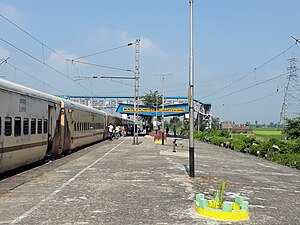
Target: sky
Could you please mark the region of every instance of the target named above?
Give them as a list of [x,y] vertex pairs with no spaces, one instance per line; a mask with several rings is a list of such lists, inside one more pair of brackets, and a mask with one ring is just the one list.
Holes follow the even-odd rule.
[[[127,70],[135,70],[135,45],[128,46],[129,43],[135,43],[136,39],[140,39],[140,94],[149,93],[149,90],[162,92],[162,84],[161,75],[172,74],[164,78],[165,96],[187,96],[189,73],[189,0],[89,0],[85,1],[63,0],[1,0],[0,5],[0,77],[50,94],[61,95],[134,96],[131,80],[87,79],[93,76],[135,76]],[[212,104],[212,116],[238,123],[255,122],[262,124],[278,123],[284,97],[284,88],[287,84],[289,59],[294,57],[300,59],[300,49],[292,37],[299,38],[300,0],[194,0],[194,53],[195,71],[194,75],[195,99]],[[289,89],[288,112],[290,117],[295,117],[299,111],[299,85],[296,89]],[[91,56],[72,61],[78,57]]]

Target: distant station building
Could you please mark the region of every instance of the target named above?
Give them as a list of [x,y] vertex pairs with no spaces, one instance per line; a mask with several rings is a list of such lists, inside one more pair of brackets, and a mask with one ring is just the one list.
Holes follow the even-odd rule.
[[250,134],[252,133],[252,129],[250,125],[244,124],[235,124],[234,122],[230,121],[224,121],[222,122],[221,123],[221,130],[225,130],[229,132],[240,133],[245,133]]

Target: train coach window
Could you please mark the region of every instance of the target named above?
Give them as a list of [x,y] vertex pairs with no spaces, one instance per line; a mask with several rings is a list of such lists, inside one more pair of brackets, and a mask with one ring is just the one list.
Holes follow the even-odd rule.
[[42,132],[42,119],[38,119],[38,134],[41,134]]
[[44,133],[48,133],[48,121],[49,120],[45,119],[44,120],[43,133],[46,134]]
[[74,123],[74,129],[73,127],[74,131],[76,131],[77,125],[75,121]]
[[5,117],[5,136],[11,136],[12,132],[12,118],[10,117]]
[[36,119],[32,118],[31,121],[31,134],[36,134]]
[[29,119],[28,118],[24,118],[23,123],[23,133],[24,135],[28,135],[29,133]]
[[14,136],[21,136],[21,118],[19,117],[15,117],[14,124]]

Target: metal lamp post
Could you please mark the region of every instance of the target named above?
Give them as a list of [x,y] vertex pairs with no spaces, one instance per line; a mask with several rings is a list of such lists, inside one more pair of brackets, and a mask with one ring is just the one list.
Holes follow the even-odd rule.
[[189,63],[189,87],[188,91],[189,95],[189,142],[189,174],[190,178],[195,176],[194,171],[194,99],[194,63],[193,54],[194,56],[193,47],[193,0],[189,0],[190,6],[190,42]]
[[154,76],[161,76],[162,78],[162,145],[164,145],[164,78],[165,76],[169,76],[173,74],[171,72],[170,74],[166,74],[156,75]]

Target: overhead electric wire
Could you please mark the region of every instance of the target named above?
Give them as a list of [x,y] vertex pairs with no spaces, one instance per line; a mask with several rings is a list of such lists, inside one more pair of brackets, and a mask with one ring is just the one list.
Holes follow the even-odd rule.
[[42,47],[44,46],[61,57],[65,59],[66,59],[65,57],[47,45],[38,39],[22,28],[10,20],[2,14],[0,12],[0,16],[11,24],[16,27],[23,32],[36,41],[42,45]]
[[85,58],[93,56],[104,53],[112,51],[126,47],[133,45],[133,43],[131,42],[129,43],[128,44],[117,47],[111,49],[105,50],[95,53],[94,53],[87,55],[79,57],[76,58],[72,60],[72,61]]
[[[125,45],[124,45],[114,48],[102,51],[87,55],[75,58],[76,59],[71,60],[67,58],[53,49],[25,30],[0,13],[0,16],[11,24],[42,45],[43,57],[43,61],[40,60],[34,56],[28,53],[9,42],[0,37],[0,39],[7,44],[13,47],[24,54],[43,64],[49,68],[78,84],[80,86],[89,92],[93,94],[95,94],[86,88],[82,85],[71,78],[67,75],[58,70],[51,66],[46,63],[45,62],[44,51],[44,47],[45,47],[56,54],[62,58],[66,60],[66,62],[71,61],[73,66],[76,68],[77,72],[79,71],[81,74],[85,74],[73,63],[76,62],[105,68],[112,69],[129,72],[133,72],[133,70],[124,69],[113,67],[101,65],[94,64],[90,63],[90,64],[84,62],[78,61],[77,60],[77,59],[81,59],[108,52],[127,47],[133,45],[133,43],[131,42]],[[36,78],[35,79],[44,84],[46,84]],[[67,66],[67,71],[69,71],[68,68],[68,63]],[[27,72],[23,71],[22,72],[26,74]],[[28,74],[27,74],[33,78],[35,78],[34,77]],[[48,85],[49,86],[53,88],[52,86]],[[60,90],[56,89],[57,90],[61,92]],[[121,83],[124,84],[126,83]]]
[[243,76],[234,81],[228,85],[227,85],[211,94],[204,97],[205,98],[209,97],[210,96],[214,95],[219,92],[229,87],[243,79],[249,75],[253,73],[264,66],[272,61],[278,57],[283,54],[291,48],[296,45],[297,45],[297,42],[296,42],[280,53],[276,55],[259,66],[254,68],[254,69]]
[[238,106],[248,104],[259,101],[263,99],[267,98],[276,94],[283,93],[282,91],[280,92],[277,91],[272,93],[259,98],[254,99],[246,102],[240,103],[229,105],[226,106]]
[[[41,41],[37,38],[32,35],[24,29],[19,26],[6,17],[2,14],[0,12],[0,16],[11,24],[16,27],[30,37],[42,45],[43,55],[43,62],[39,60],[38,61],[48,66],[45,62],[44,51],[44,47],[45,47],[59,56],[67,61],[68,59],[64,56],[58,52],[53,49],[49,46]],[[73,65],[76,69],[82,73],[82,71],[80,71],[78,67],[76,67],[73,63]],[[80,84],[78,84],[82,87],[87,90],[89,90],[88,89],[84,87]],[[22,52],[27,55],[24,51],[22,51]],[[36,60],[38,59],[34,57],[35,61]],[[60,73],[60,70],[59,72],[62,76],[63,74]],[[88,91],[91,93],[93,92]],[[17,49],[20,50],[22,49]],[[68,77],[70,76],[65,76]],[[56,72],[58,72],[57,70]]]
[[295,96],[288,93],[288,97],[289,96],[293,98],[299,102],[300,104],[300,99]]
[[238,90],[222,96],[214,99],[210,100],[211,102],[214,101],[218,100],[225,97],[235,94],[240,92],[251,88],[262,84],[273,80],[288,74],[288,72],[281,74],[275,77],[265,80],[255,84],[249,86]]
[[79,83],[75,81],[70,77],[53,67],[44,62],[32,55],[28,53],[16,46],[11,43],[0,37],[0,40],[4,42],[14,48],[26,55],[40,63],[46,66],[56,72],[70,80],[74,82],[80,86],[84,89],[88,91],[89,93],[94,94],[94,93],[90,91],[90,90]]
[[133,71],[134,70],[121,68],[108,66],[97,64],[91,63],[80,61],[75,60],[71,60],[69,61],[79,63],[92,66],[105,68],[110,69],[122,71],[129,72],[135,72]]
[[113,80],[112,78],[107,80],[109,80],[109,81],[121,84],[128,86],[134,86],[131,84],[125,83],[115,80]]
[[299,88],[290,83],[290,87],[291,85],[296,91],[300,92],[300,89],[297,89]]
[[8,57],[5,59],[0,59],[3,61],[0,63],[0,67],[3,63],[3,65],[0,70],[1,72],[3,70],[6,64],[8,59],[10,58]]
[[7,62],[5,63],[10,66],[16,70],[21,72],[30,77],[38,81],[44,85],[45,85],[52,88],[53,89],[61,93],[66,95],[66,93],[58,89],[57,88],[46,83],[32,75],[21,69],[20,69],[17,67]]

